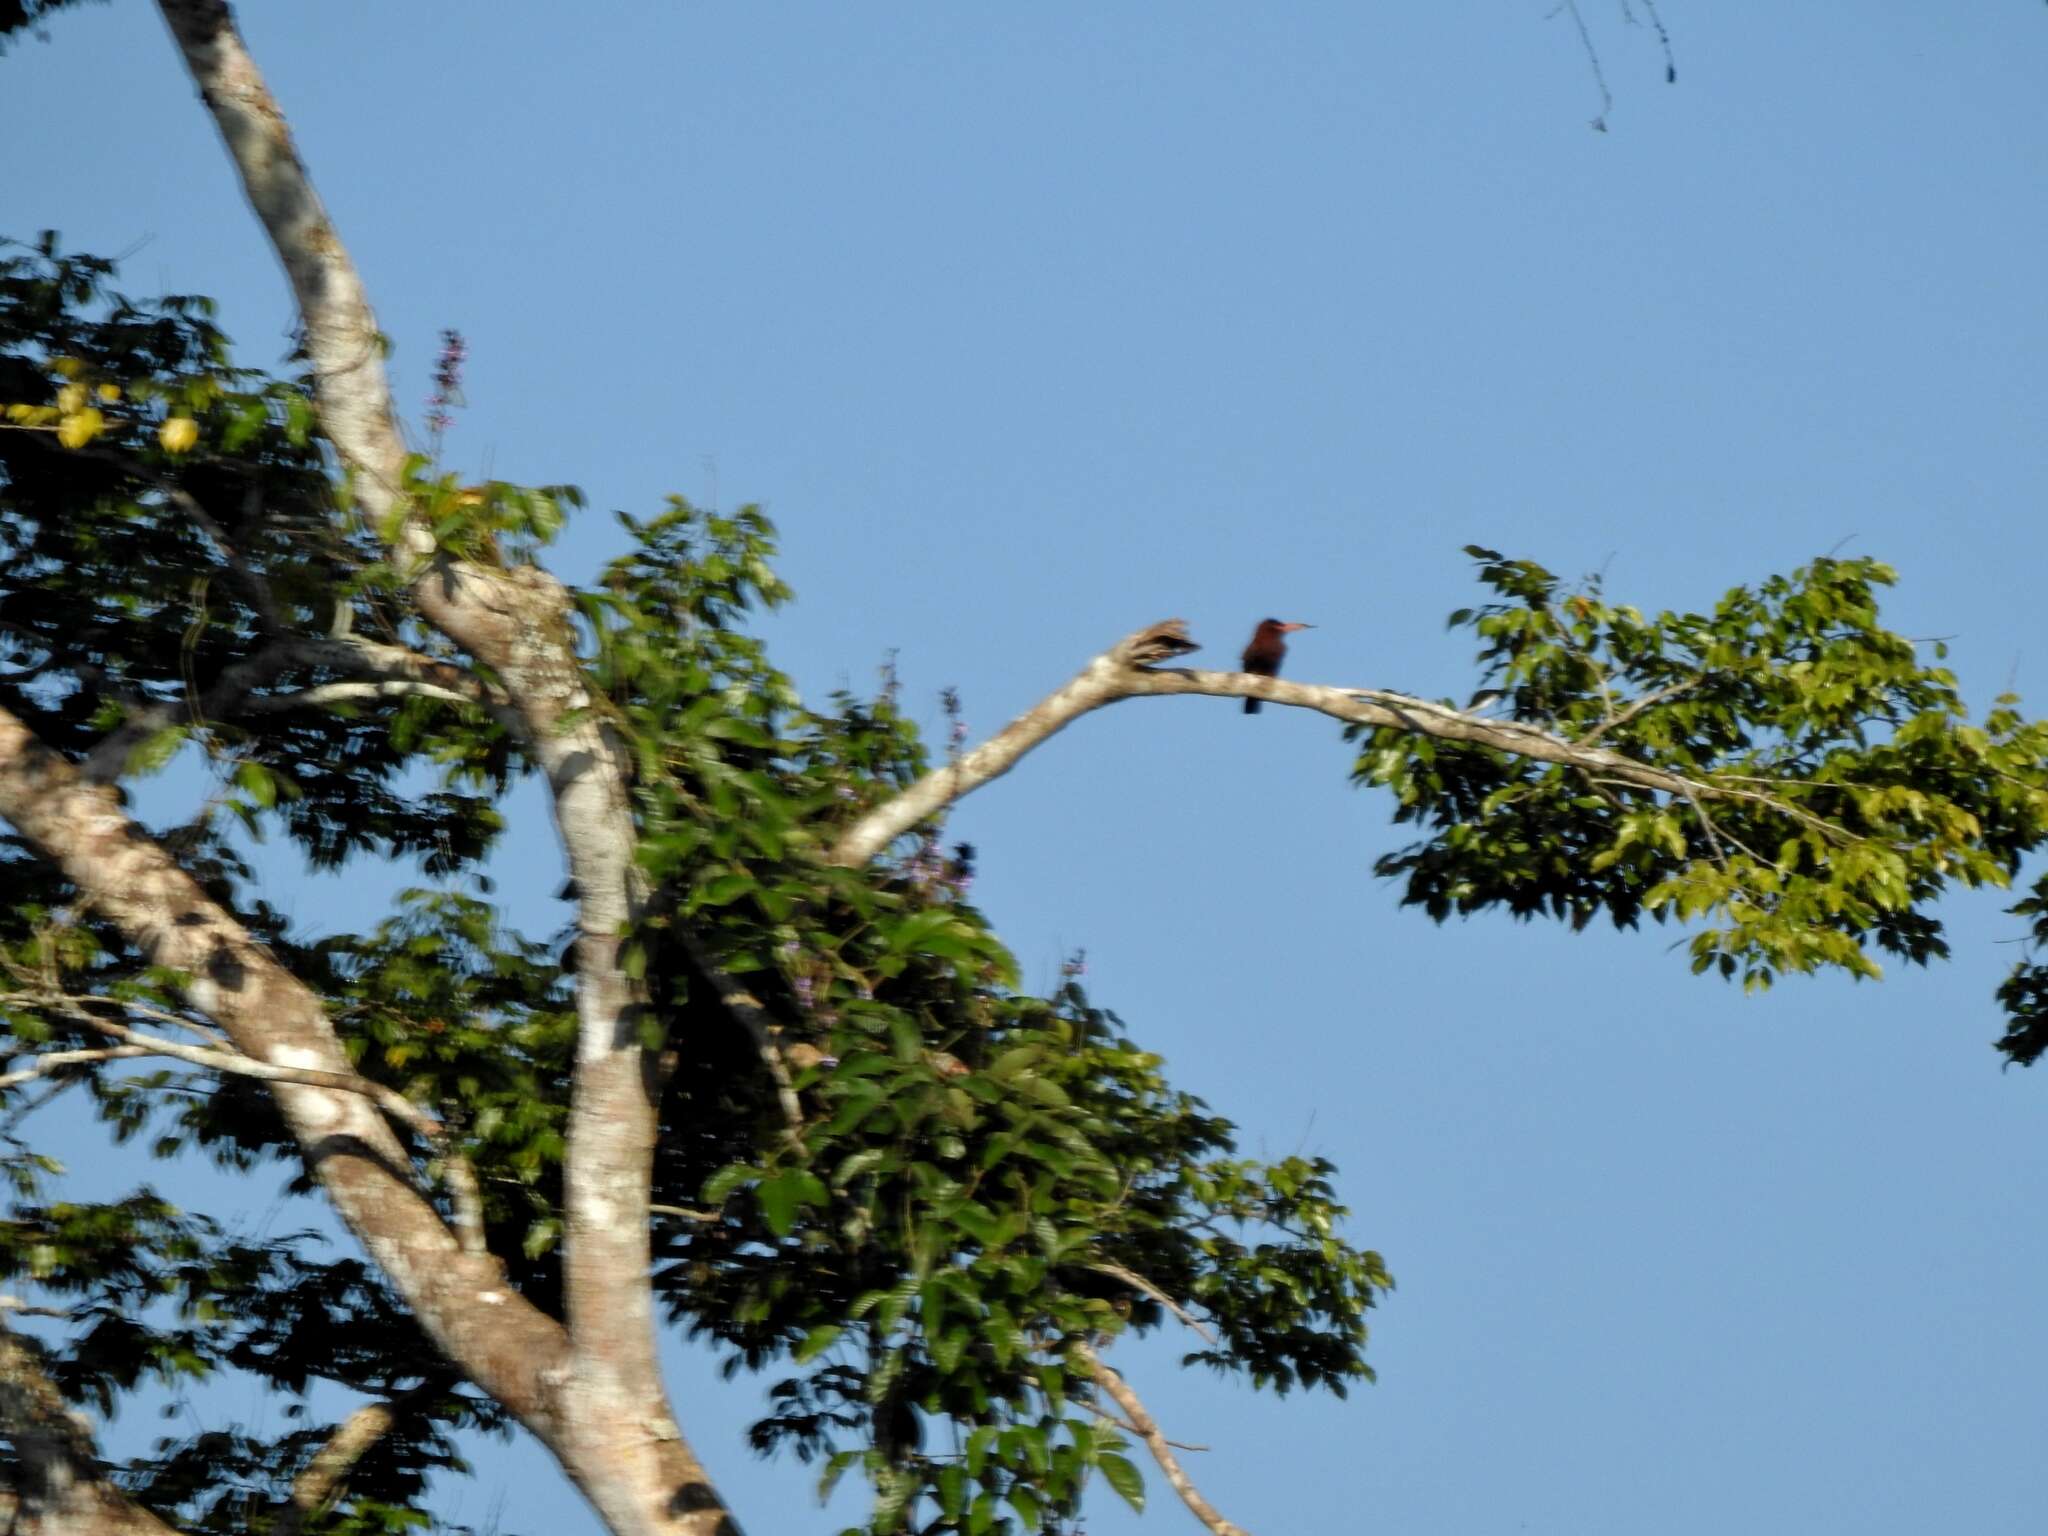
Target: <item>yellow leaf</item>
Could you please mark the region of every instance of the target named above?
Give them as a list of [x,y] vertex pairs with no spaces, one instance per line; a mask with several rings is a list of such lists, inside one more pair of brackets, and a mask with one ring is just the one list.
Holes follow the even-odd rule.
[[161,423],[158,434],[161,445],[169,452],[176,454],[187,452],[196,444],[198,437],[197,423],[189,417],[168,417]]
[[78,359],[62,356],[51,359],[49,365],[52,371],[67,379],[74,378],[83,370],[83,363]]
[[67,448],[81,448],[106,428],[105,416],[95,408],[86,408],[64,416],[58,426],[58,440]]
[[73,383],[65,386],[59,391],[56,402],[58,410],[68,416],[78,412],[84,407],[87,397],[87,391],[82,384]]
[[96,393],[100,401],[107,403],[117,403],[122,397],[122,390],[118,385],[111,383],[103,383],[97,386]]

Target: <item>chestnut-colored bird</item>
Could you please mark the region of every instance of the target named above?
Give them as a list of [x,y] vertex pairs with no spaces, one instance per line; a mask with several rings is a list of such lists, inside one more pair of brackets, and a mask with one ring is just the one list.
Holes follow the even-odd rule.
[[[1242,671],[1265,676],[1277,676],[1287,649],[1284,636],[1293,632],[1314,627],[1306,623],[1285,622],[1270,618],[1260,621],[1242,656]],[[1244,703],[1244,713],[1251,714],[1259,712],[1262,700],[1247,698]]]

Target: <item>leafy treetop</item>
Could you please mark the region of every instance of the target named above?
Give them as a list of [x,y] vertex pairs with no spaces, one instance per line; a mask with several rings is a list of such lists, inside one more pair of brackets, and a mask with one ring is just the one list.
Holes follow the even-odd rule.
[[[1391,1282],[1378,1255],[1351,1245],[1326,1161],[1238,1157],[1231,1124],[1183,1093],[1069,969],[1051,998],[1032,997],[970,894],[975,852],[931,824],[859,871],[822,857],[849,823],[930,766],[892,688],[807,706],[747,622],[785,599],[770,525],[755,507],[720,516],[676,498],[651,518],[621,517],[630,545],[575,602],[573,639],[591,703],[630,750],[639,859],[652,898],[625,958],[655,1000],[640,1025],[660,1078],[652,1285],[671,1321],[777,1380],[752,1442],[870,1480],[872,1532],[1075,1531],[1094,1478],[1136,1504],[1144,1489],[1095,1362],[1117,1336],[1197,1322],[1187,1359],[1280,1391],[1366,1380],[1366,1313]],[[385,529],[364,526],[326,457],[303,383],[236,369],[202,299],[131,302],[110,290],[111,267],[45,240],[0,264],[0,700],[53,748],[108,775],[197,761],[215,786],[196,816],[155,832],[327,1005],[360,1072],[432,1111],[448,1135],[415,1148],[421,1179],[444,1191],[451,1156],[475,1171],[488,1246],[518,1290],[559,1316],[562,1154],[575,1028],[567,936],[513,932],[482,869],[526,758],[477,690],[360,691],[350,648],[401,645],[452,670],[469,664],[413,611]],[[1879,623],[1875,596],[1894,576],[1876,561],[1824,559],[1695,613],[1645,615],[1530,564],[1474,547],[1487,603],[1458,613],[1515,720],[1676,775],[1694,790],[1672,794],[1420,730],[1358,730],[1357,781],[1387,787],[1417,841],[1379,863],[1425,911],[1689,924],[1694,966],[1757,985],[1825,966],[1875,976],[1875,951],[1922,962],[1947,951],[1932,903],[1950,883],[2006,885],[2048,830],[2043,729],[2005,700],[1972,724],[1950,673]],[[63,1315],[41,1338],[50,1376],[72,1400],[105,1408],[142,1383],[240,1370],[297,1404],[316,1382],[402,1404],[401,1417],[318,1528],[356,1533],[422,1524],[428,1477],[459,1468],[451,1431],[504,1426],[503,1411],[447,1372],[366,1265],[170,1205],[145,1187],[99,1204],[53,1200],[23,1118],[54,1093],[80,1089],[117,1140],[244,1169],[293,1148],[268,1097],[242,1079],[81,1059],[9,1078],[1,1112],[18,1210],[0,1229],[0,1271]],[[0,843],[0,1015],[13,1055],[103,1047],[107,1020],[203,1029],[179,989],[18,840]],[[192,1531],[262,1529],[326,1428],[173,1438],[120,1472],[141,1502]],[[322,868],[361,858],[413,861],[425,881],[363,929],[303,937],[265,904],[239,849],[280,834]],[[417,457],[406,487],[443,549],[508,566],[535,559],[578,500],[568,489],[466,484]],[[2011,1059],[2031,1062],[2048,1039],[2048,972],[2023,965],[2006,986]]]

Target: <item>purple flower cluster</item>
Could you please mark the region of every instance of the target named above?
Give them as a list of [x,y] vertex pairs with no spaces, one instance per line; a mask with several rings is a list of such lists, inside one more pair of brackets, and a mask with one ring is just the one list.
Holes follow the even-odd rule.
[[837,1011],[832,1009],[819,1010],[819,975],[815,969],[803,964],[801,946],[795,938],[789,938],[778,944],[778,953],[791,974],[791,986],[800,1011],[807,1015],[814,1015],[818,1021],[828,1027],[837,1022]]
[[935,834],[928,834],[917,850],[903,866],[903,873],[913,884],[932,892],[945,892],[957,899],[966,897],[974,881],[976,852],[973,845],[965,842],[954,844],[951,858],[942,852]]
[[923,886],[933,886],[944,882],[947,872],[947,862],[939,850],[936,839],[927,836],[905,866],[905,873],[912,883]]
[[428,396],[426,421],[430,430],[438,439],[453,423],[452,408],[465,403],[461,391],[461,370],[466,357],[466,343],[459,332],[451,328],[441,331],[442,346],[433,375],[434,391]]

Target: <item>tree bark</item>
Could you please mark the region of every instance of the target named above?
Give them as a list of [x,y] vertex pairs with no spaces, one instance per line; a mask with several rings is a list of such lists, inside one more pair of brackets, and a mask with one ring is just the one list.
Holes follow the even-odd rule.
[[[615,1532],[707,1536],[735,1530],[670,1410],[654,1347],[648,1215],[657,1119],[650,1060],[636,1027],[645,992],[619,965],[622,938],[644,903],[623,746],[594,718],[568,719],[590,703],[573,645],[568,596],[538,568],[504,569],[448,558],[418,519],[405,516],[394,553],[415,575],[411,594],[425,617],[497,675],[518,718],[525,748],[546,773],[570,875],[580,895],[576,960],[579,1040],[565,1159],[567,1359],[553,1391],[547,1439]],[[403,507],[404,446],[383,362],[384,343],[358,274],[298,156],[285,120],[221,0],[159,0],[160,9],[223,139],[254,210],[284,265],[300,311],[323,431],[348,469],[363,507],[378,526]]]
[[35,1345],[0,1325],[0,1436],[14,1453],[0,1488],[0,1515],[6,1519],[6,1530],[19,1536],[177,1536],[174,1530],[125,1496],[103,1474],[88,1424],[71,1410],[42,1368]]
[[[355,1080],[356,1075],[330,1025],[320,998],[289,973],[123,812],[113,789],[88,784],[75,766],[37,740],[15,715],[0,709],[0,814],[151,961],[186,974],[185,999],[222,1029],[238,1051],[257,1062]],[[459,1253],[455,1236],[415,1183],[411,1160],[371,1096],[302,1082],[275,1082],[271,1088],[303,1154],[342,1216],[405,1299],[429,1336],[491,1394],[545,1434],[555,1428],[550,1379],[567,1365],[567,1342],[558,1326],[508,1288],[496,1260]]]

